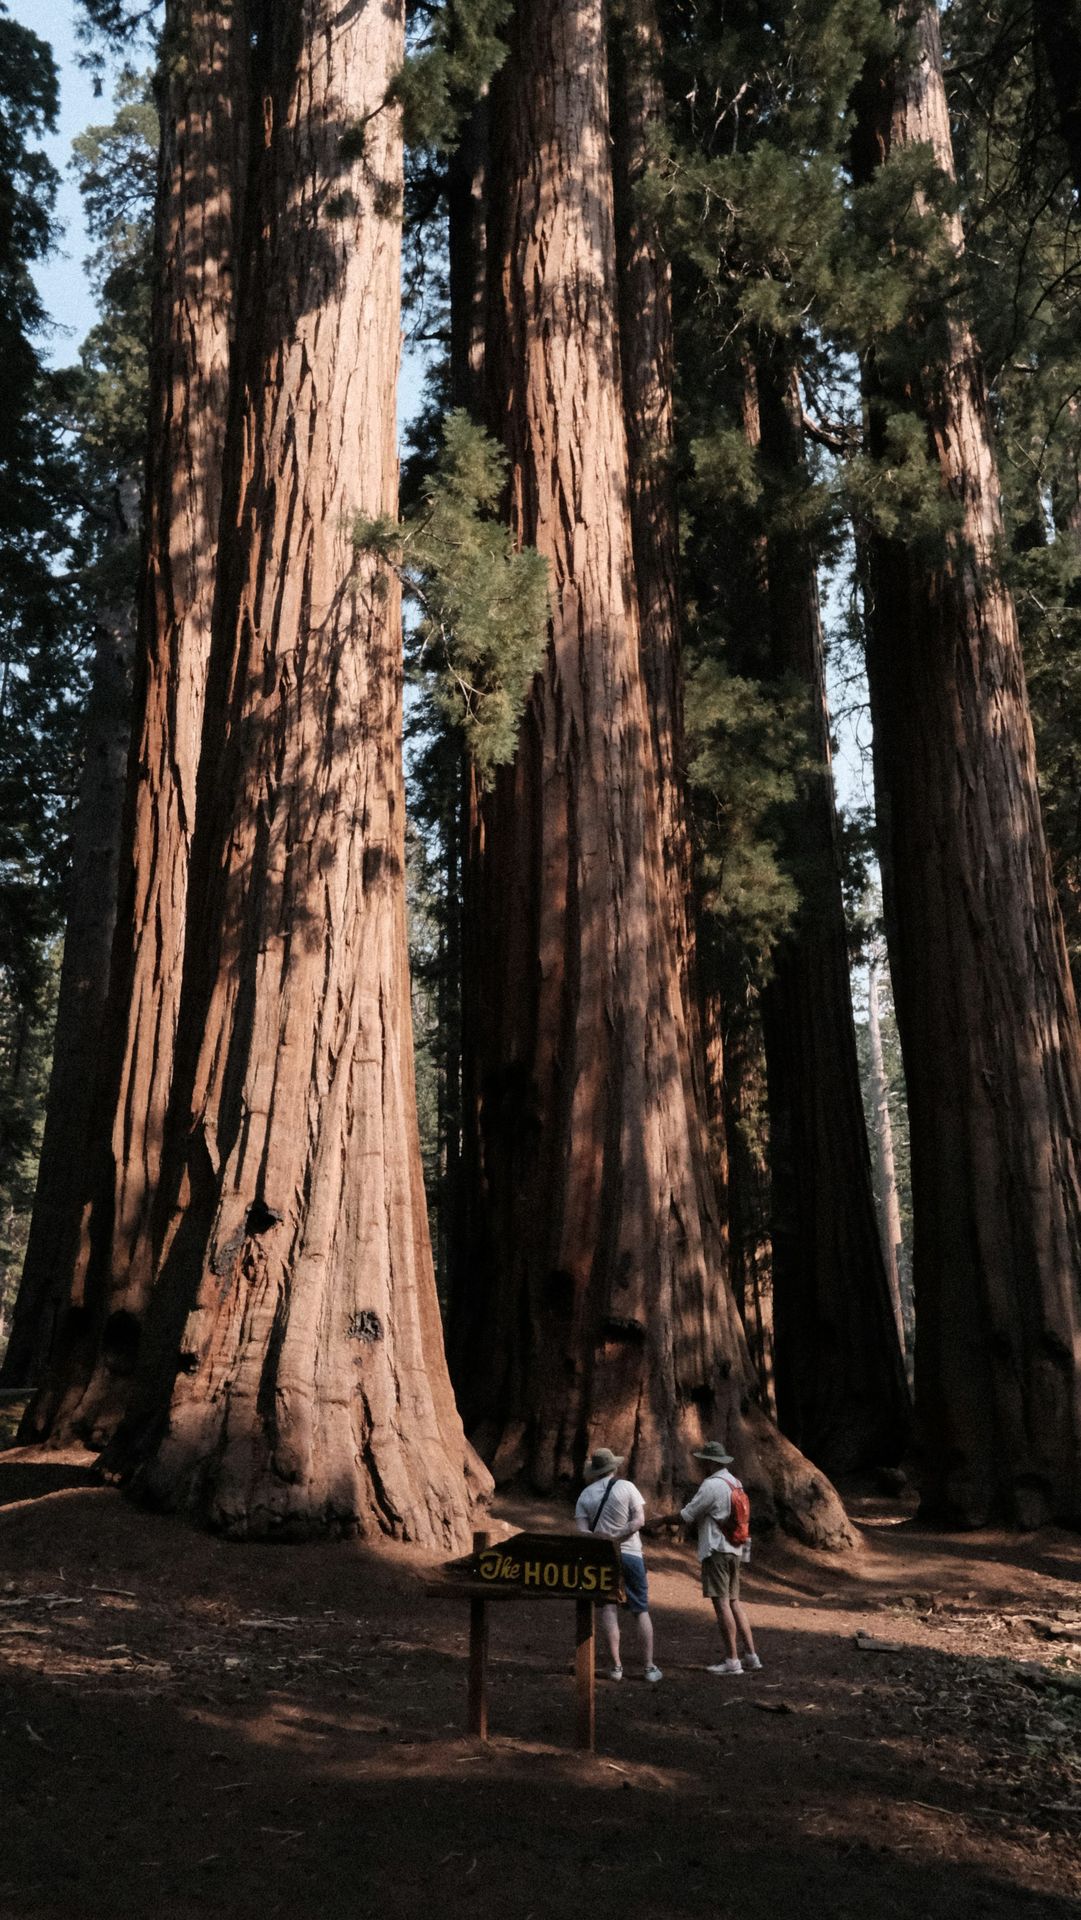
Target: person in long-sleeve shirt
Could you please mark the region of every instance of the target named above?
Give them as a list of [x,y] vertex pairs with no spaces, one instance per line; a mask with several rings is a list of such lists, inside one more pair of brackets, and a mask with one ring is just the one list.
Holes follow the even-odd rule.
[[740,1597],[740,1570],[750,1557],[750,1542],[735,1544],[724,1529],[732,1514],[732,1490],[742,1491],[741,1482],[728,1471],[733,1459],[720,1442],[710,1441],[692,1455],[709,1468],[698,1490],[686,1506],[657,1524],[679,1521],[697,1528],[703,1595],[712,1601],[726,1657],[719,1663],[708,1666],[706,1671],[720,1675],[737,1675],[762,1668],[755,1646],[749,1617]]

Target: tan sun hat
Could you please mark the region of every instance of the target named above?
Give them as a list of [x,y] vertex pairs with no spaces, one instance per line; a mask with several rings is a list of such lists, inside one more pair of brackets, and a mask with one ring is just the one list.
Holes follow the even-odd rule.
[[595,1450],[585,1467],[585,1478],[588,1482],[613,1472],[623,1463],[624,1456],[617,1456],[610,1449],[601,1447]]
[[692,1451],[692,1457],[710,1462],[722,1466],[731,1464],[734,1458],[719,1441],[710,1441],[703,1444],[702,1448]]

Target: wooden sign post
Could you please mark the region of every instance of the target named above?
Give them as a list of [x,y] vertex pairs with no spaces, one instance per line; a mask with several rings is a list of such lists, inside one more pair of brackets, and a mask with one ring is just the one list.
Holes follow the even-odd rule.
[[611,1541],[577,1533],[569,1535],[521,1533],[504,1542],[493,1543],[490,1532],[476,1532],[470,1558],[449,1563],[442,1579],[427,1586],[428,1597],[468,1599],[470,1610],[468,1704],[468,1732],[483,1741],[488,1737],[487,1671],[489,1638],[488,1601],[507,1599],[574,1599],[575,1605],[576,1746],[583,1751],[595,1751],[595,1648],[594,1609],[597,1604],[615,1604],[624,1599],[621,1555]]
[[592,1601],[579,1599],[576,1604],[576,1748],[591,1752],[595,1751],[595,1653],[594,1608]]
[[[487,1605],[484,1597],[473,1597],[470,1601],[469,1666],[468,1691],[468,1732],[484,1741],[488,1736],[487,1672],[489,1627]],[[476,1532],[473,1537],[474,1555],[490,1545],[491,1535],[486,1532]]]

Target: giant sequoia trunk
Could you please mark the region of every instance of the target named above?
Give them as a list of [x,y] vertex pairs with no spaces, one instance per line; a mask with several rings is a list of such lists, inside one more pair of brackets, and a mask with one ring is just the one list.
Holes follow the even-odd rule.
[[[694,866],[686,788],[679,524],[675,474],[674,355],[671,267],[656,226],[641,205],[641,188],[652,158],[650,139],[665,119],[661,38],[655,0],[628,0],[613,36],[613,179],[616,226],[620,349],[630,491],[630,519],[639,622],[640,661],[653,744],[657,810],[671,933],[687,1030],[684,1063],[691,1073],[685,1091],[689,1113],[706,1115],[709,1103],[696,949]],[[707,1148],[715,1178],[723,1256],[727,1253],[728,1220],[724,1204],[724,1115],[719,1108],[713,1112]],[[712,1046],[721,1046],[719,1025],[711,1036]]]
[[[22,1278],[0,1380],[4,1386],[24,1386],[41,1380],[69,1301],[61,1281],[73,1273],[78,1257],[80,1230],[90,1204],[94,1159],[87,1147],[94,1121],[93,1093],[107,999],[116,909],[122,809],[130,733],[134,608],[131,604],[100,608],[96,624],[94,661],[83,745],[83,764],[71,838],[71,880],[46,1113],[32,1219]],[[128,546],[138,531],[139,489],[131,478],[117,486],[112,537],[118,549]]]
[[[956,1522],[1081,1520],[1081,1316],[1077,1297],[1081,1258],[1081,1037],[1043,836],[1030,721],[1014,611],[1000,574],[1001,525],[995,469],[979,363],[969,331],[952,308],[914,319],[905,355],[896,339],[866,363],[866,395],[873,442],[881,452],[891,411],[918,417],[954,523],[934,552],[869,532],[869,671],[885,874],[890,886],[891,965],[910,1105],[917,1326],[916,1392],[926,1510]],[[905,61],[864,94],[858,157],[864,171],[917,143],[930,146],[944,175],[953,171],[936,8],[922,3],[901,9],[908,36]],[[959,221],[943,214],[944,235],[959,254]]]
[[691,849],[686,802],[678,519],[674,467],[672,270],[653,222],[644,214],[637,197],[650,160],[650,133],[664,121],[660,36],[654,0],[629,0],[614,40],[613,147],[617,242],[620,343],[630,488],[630,513],[639,620],[641,666],[655,754],[656,801],[674,945],[689,1021],[697,1020]]
[[535,0],[516,9],[509,60],[493,91],[494,142],[490,203],[491,306],[486,379],[510,454],[513,526],[550,559],[552,618],[549,654],[529,702],[515,767],[501,772],[476,821],[477,913],[470,1029],[479,1048],[474,1181],[462,1395],[467,1417],[502,1476],[522,1469],[542,1489],[577,1472],[586,1448],[603,1440],[626,1454],[637,1482],[652,1495],[667,1494],[687,1477],[686,1448],[707,1433],[725,1432],[738,1449],[744,1473],[812,1538],[843,1540],[847,1529],[834,1495],[769,1425],[756,1403],[752,1368],[725,1275],[700,1117],[688,1103],[688,1042],[663,861],[652,734],[641,664],[619,347],[603,11],[600,0]]
[[[394,1],[340,11],[331,0],[305,0],[297,7],[264,9],[258,46],[260,150],[253,155],[251,295],[227,467],[227,499],[199,789],[176,1078],[156,1215],[161,1259],[132,1411],[109,1456],[151,1501],[191,1506],[235,1537],[381,1530],[444,1548],[462,1542],[470,1510],[465,1444],[446,1373],[428,1236],[414,1098],[404,901],[400,608],[393,577],[352,545],[353,516],[394,514],[402,160],[400,116],[383,98],[403,55],[404,7]],[[363,156],[345,160],[342,135],[366,126]]]
[[52,1261],[50,1280],[56,1324],[45,1385],[24,1422],[24,1438],[81,1436],[98,1445],[115,1429],[127,1402],[153,1270],[150,1209],[157,1186],[172,1073],[186,924],[188,878],[215,577],[237,272],[236,250],[246,133],[248,34],[245,0],[218,5],[178,0],[167,21],[162,53],[162,141],[159,162],[145,565],[136,667],[135,716],[124,823],[112,984],[97,1065],[97,1108],[69,1162],[67,1198],[80,1214]]
[[795,682],[807,693],[810,763],[802,784],[800,818],[787,850],[799,880],[801,899],[794,926],[778,945],[760,1003],[768,1072],[774,1324],[778,1415],[784,1432],[832,1474],[899,1460],[909,1431],[908,1393],[877,1225],[853,1020],[817,581],[812,549],[798,530],[798,496],[805,482],[799,389],[782,352],[763,355],[758,374],[762,475],[773,523],[766,550],[771,671],[780,682]]

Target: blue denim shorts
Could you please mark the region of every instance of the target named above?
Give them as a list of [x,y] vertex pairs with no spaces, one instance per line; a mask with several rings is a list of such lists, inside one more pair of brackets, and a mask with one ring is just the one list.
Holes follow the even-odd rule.
[[648,1611],[648,1587],[645,1563],[643,1556],[621,1553],[623,1579],[627,1595],[625,1604],[630,1613],[638,1615]]

